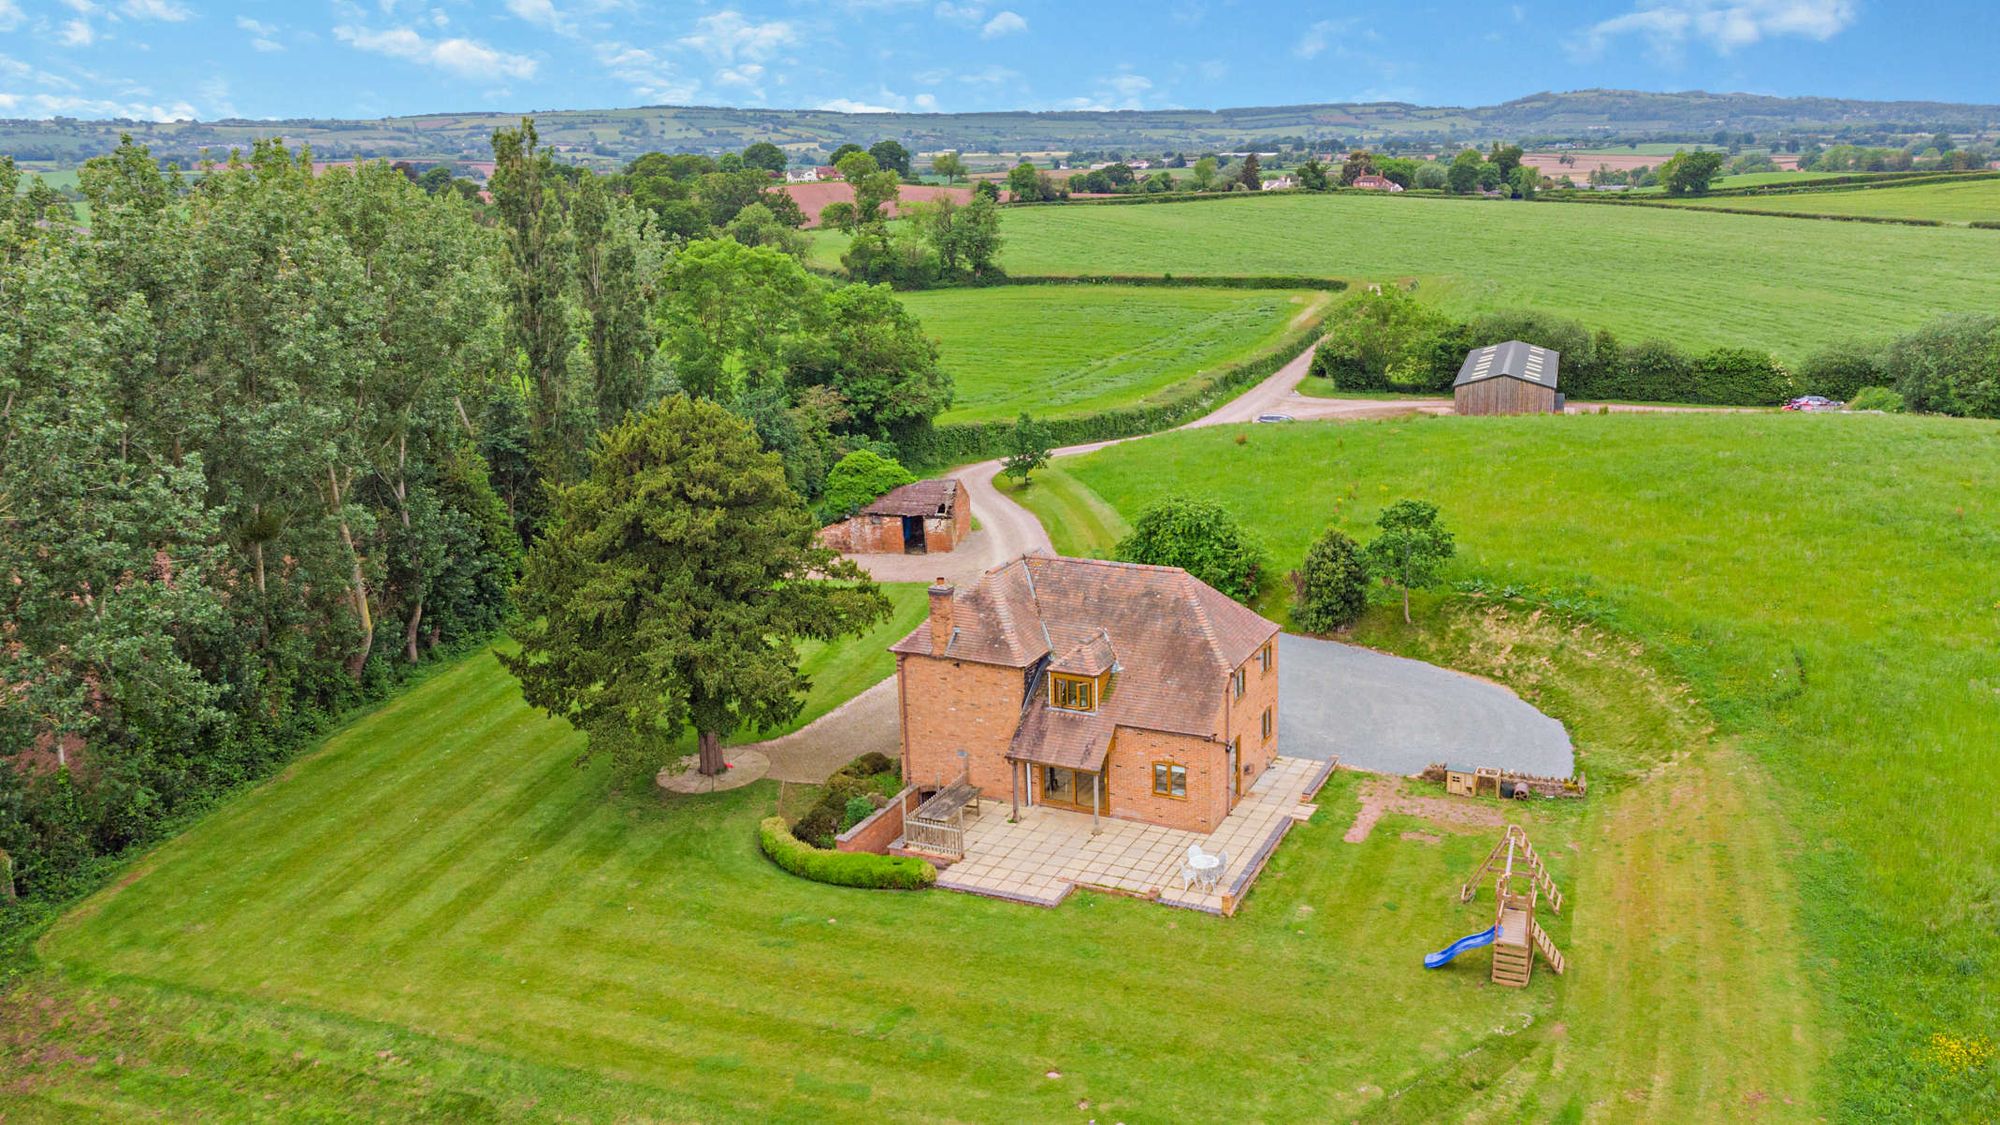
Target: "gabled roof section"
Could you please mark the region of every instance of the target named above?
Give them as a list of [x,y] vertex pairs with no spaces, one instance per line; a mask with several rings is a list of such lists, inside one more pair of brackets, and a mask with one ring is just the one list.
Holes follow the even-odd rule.
[[939,478],[916,481],[893,489],[860,509],[860,514],[869,515],[934,517],[949,517],[960,493],[959,483],[956,479]]
[[1095,677],[1111,670],[1116,665],[1116,656],[1107,633],[1101,628],[1095,635],[1070,649],[1051,663],[1050,670],[1079,676]]
[[986,572],[977,587],[956,592],[951,599],[952,629],[946,651],[934,653],[928,622],[892,648],[892,652],[967,660],[1026,669],[1046,657],[1054,669],[1092,676],[1116,668],[1118,679],[1099,711],[1118,725],[1219,737],[1216,724],[1229,673],[1252,657],[1279,627],[1177,568],[1038,555],[1025,556]]
[[1560,361],[1559,352],[1515,340],[1472,350],[1466,357],[1453,384],[1454,388],[1494,378],[1506,377],[1553,389],[1557,386]]

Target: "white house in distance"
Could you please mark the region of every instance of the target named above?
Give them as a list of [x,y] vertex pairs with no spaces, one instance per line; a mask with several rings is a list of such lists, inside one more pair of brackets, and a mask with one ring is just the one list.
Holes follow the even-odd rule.
[[1352,186],[1357,189],[1396,192],[1401,192],[1405,190],[1402,185],[1376,174],[1368,174],[1357,177]]
[[1297,181],[1288,175],[1282,175],[1262,181],[1261,190],[1267,191],[1292,189],[1297,186]]

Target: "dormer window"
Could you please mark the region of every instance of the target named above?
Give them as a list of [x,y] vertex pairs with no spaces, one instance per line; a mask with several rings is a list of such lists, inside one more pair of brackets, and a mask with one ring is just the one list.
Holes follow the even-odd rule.
[[1097,701],[1097,684],[1094,679],[1054,673],[1050,673],[1050,695],[1051,705],[1059,709],[1088,712],[1095,710]]

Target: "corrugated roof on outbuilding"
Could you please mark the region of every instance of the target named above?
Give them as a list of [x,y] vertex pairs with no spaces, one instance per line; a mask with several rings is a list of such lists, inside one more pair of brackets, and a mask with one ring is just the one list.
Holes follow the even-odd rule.
[[1560,362],[1559,352],[1514,340],[1473,350],[1469,352],[1454,381],[1454,388],[1492,378],[1509,377],[1552,389],[1557,386]]

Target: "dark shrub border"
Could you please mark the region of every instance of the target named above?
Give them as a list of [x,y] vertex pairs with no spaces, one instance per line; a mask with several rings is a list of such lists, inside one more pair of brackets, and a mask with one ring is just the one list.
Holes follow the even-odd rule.
[[970,277],[942,283],[928,288],[972,288],[1022,286],[1110,286],[1233,289],[1279,289],[1336,292],[1345,290],[1349,284],[1342,279],[1294,275],[1178,275],[1168,273],[1159,275],[1018,275],[996,274],[983,277]]
[[760,848],[778,867],[794,875],[829,885],[873,889],[922,889],[935,884],[937,872],[929,862],[913,857],[880,855],[864,852],[850,853],[817,848],[796,839],[782,816],[770,816],[759,823]]

